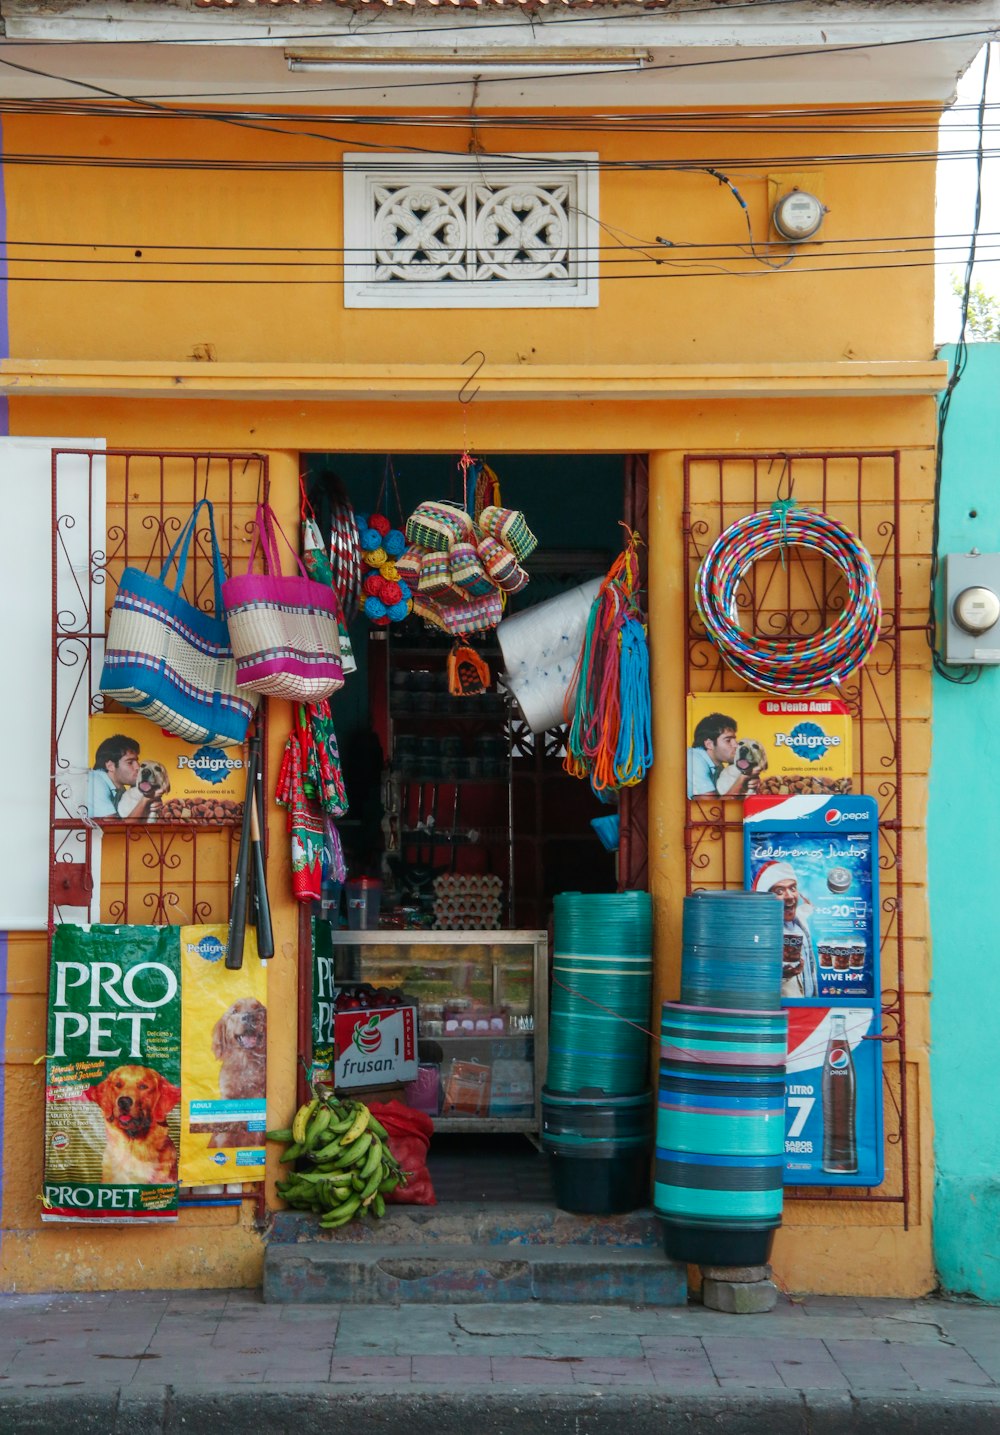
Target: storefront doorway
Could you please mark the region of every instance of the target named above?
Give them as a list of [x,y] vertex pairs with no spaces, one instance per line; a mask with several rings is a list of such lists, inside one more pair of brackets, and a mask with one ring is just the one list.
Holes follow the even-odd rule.
[[[592,823],[619,811],[564,771],[565,726],[534,733],[504,687],[502,653],[493,631],[468,640],[489,669],[488,691],[471,700],[448,693],[447,662],[454,639],[415,619],[373,628],[361,614],[350,629],[357,670],[337,697],[335,716],[350,810],[339,825],[349,882],[378,883],[379,931],[352,943],[344,894],[312,924],[312,964],[328,958],[338,992],[368,989],[373,1002],[393,988],[414,997],[418,1015],[419,1079],[384,1091],[422,1106],[436,1123],[429,1161],[441,1200],[535,1201],[550,1198],[548,1167],[537,1146],[540,1090],[544,1075],[551,898],[559,891],[613,891],[645,871],[645,807],[633,798],[618,813],[627,830],[620,855],[604,845]],[[498,455],[487,456],[498,477],[504,506],[522,511],[539,542],[527,565],[531,582],[507,602],[504,618],[526,611],[605,573],[624,542],[622,523],[645,528],[646,461],[621,455]],[[462,470],[453,455],[309,455],[302,460],[305,489],[321,523],[343,503],[365,517],[380,512],[398,529],[418,503],[432,498],[462,503]]]

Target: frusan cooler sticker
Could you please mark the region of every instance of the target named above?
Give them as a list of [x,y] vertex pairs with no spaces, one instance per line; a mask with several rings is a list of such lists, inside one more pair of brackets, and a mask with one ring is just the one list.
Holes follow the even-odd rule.
[[411,1005],[405,1007],[334,1011],[335,1052],[335,1085],[346,1089],[414,1080],[418,1072],[416,1033],[416,1011]]
[[62,925],[55,928],[52,944],[47,1035],[45,1145],[42,1220],[92,1224],[149,1223],[177,1220],[180,1122],[180,1027],[179,948],[177,928]]
[[760,693],[713,693],[687,696],[688,796],[692,798],[743,798],[753,794],[772,796],[840,794],[852,791],[853,758],[851,716],[847,705],[839,699],[782,700]]
[[266,1040],[267,971],[257,958],[254,929],[247,928],[244,966],[235,972],[224,967],[228,929],[224,926],[196,926],[180,928],[183,1007],[181,1060],[183,1097],[179,1178],[183,1186],[263,1180],[265,1174]]
[[[199,826],[229,826],[241,822],[245,784],[243,748],[197,747],[165,732],[148,719],[125,713],[118,715],[99,714],[89,720],[89,750],[90,772],[88,811],[97,820],[110,823],[122,820],[181,823]],[[122,738],[131,746],[122,761]]]

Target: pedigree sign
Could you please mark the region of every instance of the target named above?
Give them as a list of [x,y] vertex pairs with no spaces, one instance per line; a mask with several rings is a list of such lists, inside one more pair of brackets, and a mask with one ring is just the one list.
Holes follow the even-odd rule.
[[[179,823],[195,826],[225,826],[241,822],[246,779],[243,747],[220,748],[194,745],[164,731],[150,720],[127,713],[94,715],[89,722],[89,772],[88,813],[98,821],[110,825],[123,821]],[[117,755],[126,739],[139,759],[133,767],[120,765]]]
[[838,698],[779,699],[766,694],[714,692],[687,696],[687,755],[688,797],[701,801],[752,796],[835,795],[852,793],[853,764],[852,719],[848,705]]

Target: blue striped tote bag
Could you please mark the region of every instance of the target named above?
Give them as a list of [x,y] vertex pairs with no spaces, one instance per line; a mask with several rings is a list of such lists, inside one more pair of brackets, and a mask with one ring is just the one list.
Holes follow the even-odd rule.
[[[257,704],[257,696],[236,689],[236,666],[222,603],[223,570],[210,500],[199,500],[166,558],[159,577],[133,567],[125,568],[109,619],[100,689],[103,695],[135,711],[188,742],[219,747],[242,743]],[[201,510],[207,514],[213,575],[215,614],[199,609],[181,595],[189,555]],[[172,584],[168,577],[172,564],[176,566]]]

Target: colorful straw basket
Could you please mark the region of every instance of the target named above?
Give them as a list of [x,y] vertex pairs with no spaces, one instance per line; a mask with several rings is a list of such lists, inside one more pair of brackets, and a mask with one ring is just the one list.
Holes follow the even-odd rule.
[[486,596],[493,591],[494,585],[484,570],[476,549],[473,544],[466,541],[460,541],[452,545],[449,552],[449,567],[452,586],[462,595],[471,598]]
[[463,603],[440,604],[439,611],[441,622],[446,632],[454,636],[459,636],[488,631],[496,627],[502,616],[502,601],[498,593],[494,591],[489,594]]
[[500,541],[521,562],[527,559],[537,546],[537,539],[528,527],[523,514],[519,511],[493,506],[483,508],[479,521],[480,530]]
[[437,551],[427,551],[422,555],[417,590],[423,598],[436,599],[446,597],[453,599],[457,596],[451,580],[449,553]]
[[472,519],[464,509],[442,501],[427,501],[418,505],[406,523],[405,534],[408,542],[432,551],[447,551],[453,541],[467,540],[473,532]]
[[416,545],[411,545],[395,561],[398,578],[404,581],[413,592],[417,589],[420,573],[422,550]]

